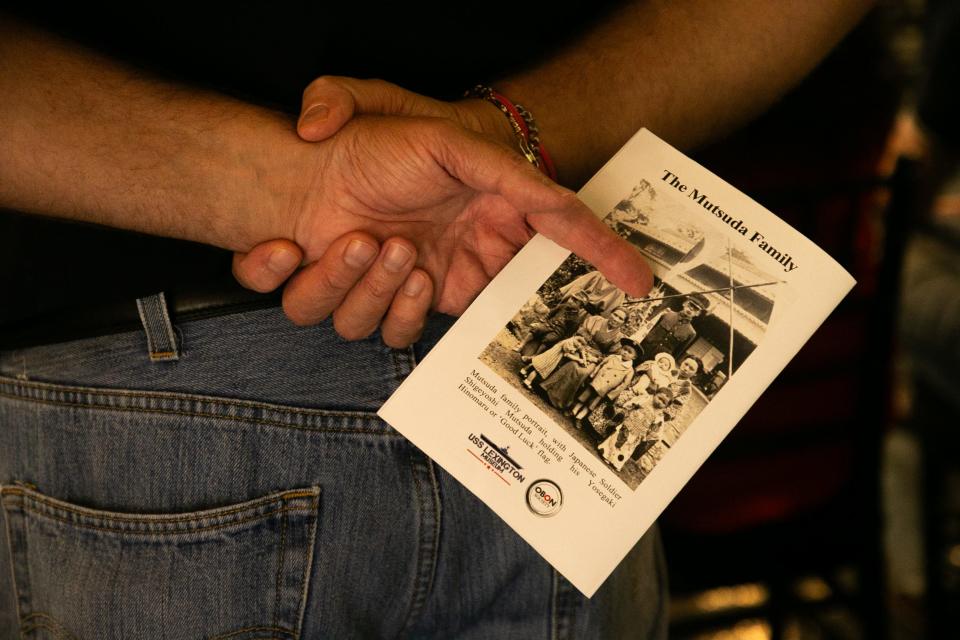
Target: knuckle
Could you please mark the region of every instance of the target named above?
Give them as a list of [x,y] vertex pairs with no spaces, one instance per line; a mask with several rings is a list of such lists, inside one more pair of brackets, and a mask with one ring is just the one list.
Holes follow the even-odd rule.
[[386,298],[391,298],[395,293],[396,287],[382,278],[370,276],[366,278],[362,281],[363,291],[369,297],[378,300],[382,300]]
[[422,323],[417,323],[404,330],[399,329],[394,325],[389,326],[389,330],[386,326],[383,331],[383,340],[386,345],[395,349],[405,348],[417,340],[421,334],[423,326]]
[[353,275],[340,268],[324,268],[319,270],[317,277],[317,289],[322,297],[326,297],[340,295],[347,291],[355,282]]
[[409,346],[415,341],[415,336],[397,335],[385,333],[383,335],[383,341],[385,345],[392,349],[403,349]]
[[336,332],[344,339],[350,341],[354,341],[363,339],[367,337],[376,329],[376,325],[371,327],[360,324],[348,317],[345,317],[344,314],[335,312],[333,318],[333,325]]
[[286,296],[284,296],[282,304],[283,311],[289,320],[294,324],[298,326],[310,326],[321,322],[326,318],[325,314],[311,314],[301,307],[292,301]]
[[310,82],[305,89],[303,94],[305,97],[323,89],[333,84],[332,76],[321,75]]
[[400,325],[394,324],[392,328],[392,332],[397,335],[402,336],[408,343],[416,340],[423,330],[424,326],[424,322],[419,320],[414,320]]
[[388,318],[384,323],[385,341],[386,343],[386,334],[412,342],[415,337],[418,336],[423,329],[425,322],[425,318],[420,313],[400,313],[392,312]]

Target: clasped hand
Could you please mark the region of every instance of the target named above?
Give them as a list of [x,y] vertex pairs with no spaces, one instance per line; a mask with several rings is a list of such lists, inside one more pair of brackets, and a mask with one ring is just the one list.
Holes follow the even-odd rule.
[[444,104],[382,82],[323,77],[307,88],[297,134],[316,145],[315,179],[295,205],[291,237],[266,241],[234,259],[234,274],[243,285],[266,293],[285,283],[283,309],[295,324],[318,324],[332,314],[335,329],[346,339],[362,339],[380,327],[385,344],[403,348],[418,338],[430,309],[454,315],[462,313],[473,299],[537,231],[592,263],[612,281],[632,295],[643,295],[651,285],[651,272],[635,249],[611,232],[572,192],[548,180],[508,145],[512,136],[505,118],[491,105],[478,101]]

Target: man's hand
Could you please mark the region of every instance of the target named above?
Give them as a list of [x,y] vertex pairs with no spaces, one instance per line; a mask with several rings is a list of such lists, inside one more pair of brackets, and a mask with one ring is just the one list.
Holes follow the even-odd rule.
[[[323,76],[306,89],[297,133],[306,141],[323,141],[334,135],[357,114],[381,113],[405,116],[433,116],[418,123],[432,133],[440,126],[471,137],[464,129],[488,134],[485,146],[477,135],[471,138],[478,152],[484,148],[483,163],[504,162],[509,172],[520,171],[531,184],[516,183],[512,196],[520,199],[524,188],[540,193],[541,200],[526,202],[537,207],[554,207],[553,221],[579,208],[574,219],[589,215],[585,249],[608,233],[570,192],[541,177],[518,154],[489,144],[495,138],[508,145],[516,143],[507,120],[492,104],[477,100],[448,103],[427,98],[382,81]],[[428,217],[405,221],[417,235],[427,271],[438,281],[437,309],[457,315],[532,235],[534,228],[515,205],[503,199],[480,198],[476,190],[461,203],[462,193],[453,194],[448,170],[420,173],[412,183],[417,197],[430,200]],[[382,317],[384,341],[393,346],[404,346],[415,338],[420,326],[429,304],[426,273],[414,272],[405,282],[406,269],[391,279],[382,277],[386,270],[380,262],[391,253],[385,249],[375,263],[376,244],[369,244],[369,262],[348,264],[339,240],[333,255],[328,252],[307,270],[313,277],[298,275],[285,292],[285,309],[299,323],[319,322],[332,312],[337,330],[347,338],[365,337],[376,328]],[[248,287],[266,292],[280,285],[295,268],[292,252],[296,247],[268,242],[234,258],[234,273]],[[396,223],[378,216],[385,212],[377,196],[364,215],[385,223]],[[456,155],[469,166],[481,157],[470,159],[475,151],[461,142]],[[405,208],[420,208],[411,202],[391,202],[389,215],[395,217]],[[287,271],[274,268],[280,255],[290,256]],[[645,265],[633,276],[644,282],[650,277]],[[391,238],[388,244],[403,246],[403,239]],[[406,157],[413,161],[405,170],[416,166],[415,152]],[[410,291],[415,291],[419,300],[410,300]],[[636,257],[633,250],[621,242],[623,248]],[[587,237],[603,230],[592,242]],[[440,136],[430,144],[444,142]],[[552,233],[562,232],[555,224]],[[542,200],[545,193],[553,200]]]
[[[342,304],[346,307],[333,315],[338,332],[349,338],[360,338],[375,330],[399,286],[410,287],[410,280],[428,274],[434,283],[433,306],[441,312],[459,314],[535,232],[540,232],[595,264],[614,282],[634,295],[641,295],[650,287],[651,273],[635,249],[611,233],[573,193],[549,181],[515,152],[446,119],[362,117],[350,121],[337,135],[317,145],[316,181],[310,185],[289,237],[303,249],[303,260],[310,264],[291,279],[284,293],[284,309],[297,324],[319,323]],[[365,253],[371,268],[363,275],[363,267],[345,268],[348,247],[367,244]],[[400,269],[386,269],[391,254],[409,254]],[[264,264],[262,247],[247,256],[251,264]],[[353,231],[365,235],[336,240]],[[254,282],[241,268],[241,281]],[[349,280],[362,275],[355,288]],[[426,297],[426,282],[418,294]],[[415,263],[426,273],[412,270]]]

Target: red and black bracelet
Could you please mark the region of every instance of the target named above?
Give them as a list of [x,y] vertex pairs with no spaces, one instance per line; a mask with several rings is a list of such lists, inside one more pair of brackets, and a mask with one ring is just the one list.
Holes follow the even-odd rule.
[[551,157],[541,142],[539,136],[539,132],[532,114],[520,104],[515,104],[491,87],[483,85],[477,85],[472,89],[466,92],[465,97],[482,99],[488,101],[505,114],[517,139],[520,151],[528,161],[553,180],[557,178],[556,170]]

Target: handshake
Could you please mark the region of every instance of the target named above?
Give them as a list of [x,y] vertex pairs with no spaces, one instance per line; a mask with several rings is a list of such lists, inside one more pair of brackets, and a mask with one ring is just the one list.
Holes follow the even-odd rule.
[[308,171],[284,197],[289,203],[288,223],[279,237],[265,238],[247,251],[234,254],[234,273],[241,285],[265,293],[283,285],[283,308],[293,322],[303,325],[318,323],[332,315],[335,329],[347,340],[362,339],[380,327],[385,344],[395,348],[406,347],[418,338],[430,309],[457,316],[537,231],[594,264],[609,280],[633,296],[646,294],[653,277],[639,252],[607,228],[571,191],[552,182],[522,157],[509,121],[495,106],[479,99],[442,103],[382,81],[321,76],[305,90],[297,131]]

